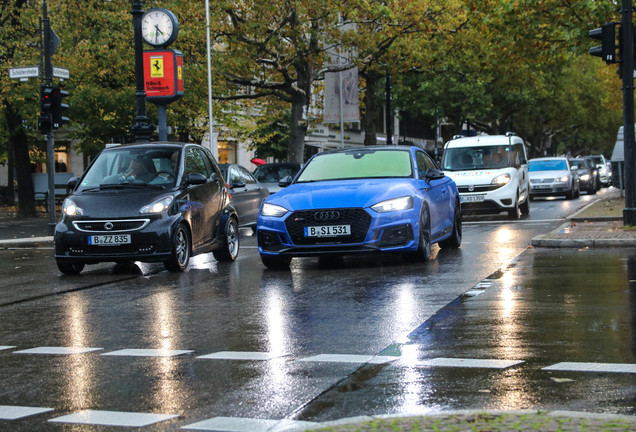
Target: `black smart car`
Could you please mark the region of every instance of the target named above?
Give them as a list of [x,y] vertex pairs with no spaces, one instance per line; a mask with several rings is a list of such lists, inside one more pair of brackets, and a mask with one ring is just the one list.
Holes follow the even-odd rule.
[[178,143],[146,143],[141,144],[115,146],[104,149],[92,162],[81,178],[74,178],[69,181],[70,194],[63,203],[62,216],[55,229],[55,257],[59,270],[66,274],[79,274],[86,264],[105,262],[127,263],[135,261],[150,262],[162,262],[169,271],[184,271],[191,256],[212,251],[218,261],[234,261],[239,252],[239,218],[230,201],[227,188],[215,159],[207,149],[199,145]]

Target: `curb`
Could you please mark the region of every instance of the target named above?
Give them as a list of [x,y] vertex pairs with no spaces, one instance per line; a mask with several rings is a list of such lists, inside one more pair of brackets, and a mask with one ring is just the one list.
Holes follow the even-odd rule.
[[42,246],[51,246],[54,244],[54,240],[53,236],[47,236],[43,237],[22,238],[12,239],[6,239],[0,240],[0,248],[4,248],[19,247],[26,248]]
[[[582,430],[593,431],[608,430],[604,422],[623,422],[630,423],[632,427],[636,426],[636,416],[628,415],[595,413],[560,410],[549,411],[545,410],[451,410],[421,415],[413,414],[399,414],[364,416],[345,418],[333,421],[321,422],[309,427],[288,429],[292,432],[329,430],[331,432],[359,430],[395,431],[402,430],[415,430],[405,423],[411,421],[420,423],[428,423],[439,428],[429,430],[447,430],[437,423],[444,420],[454,421],[452,430],[474,430],[472,429],[464,429],[460,426],[474,426],[478,416],[489,417],[514,417],[514,421],[508,422],[510,428],[506,427],[505,423],[500,424],[501,427],[491,427],[486,430],[499,431],[519,431],[519,421],[525,421],[531,423],[543,420],[592,422]],[[373,423],[374,429],[364,429],[364,423],[383,422],[385,427],[384,429],[381,424]],[[397,420],[405,422],[403,429],[396,425]]]

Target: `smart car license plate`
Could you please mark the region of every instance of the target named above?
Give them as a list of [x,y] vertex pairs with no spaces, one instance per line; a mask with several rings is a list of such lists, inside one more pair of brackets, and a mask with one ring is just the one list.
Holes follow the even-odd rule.
[[482,202],[485,200],[485,196],[483,195],[472,195],[470,196],[461,196],[461,202]]
[[333,225],[329,226],[316,226],[304,227],[304,233],[305,237],[329,237],[346,236],[351,235],[351,230],[350,225]]
[[96,246],[115,246],[125,244],[131,244],[131,234],[123,234],[121,235],[94,235],[88,236],[88,244]]

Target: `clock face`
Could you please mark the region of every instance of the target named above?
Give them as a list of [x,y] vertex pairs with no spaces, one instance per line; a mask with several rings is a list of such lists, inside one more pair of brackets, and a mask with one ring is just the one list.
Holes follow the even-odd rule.
[[145,41],[151,45],[156,46],[167,46],[175,40],[178,32],[178,23],[175,16],[171,12],[164,9],[151,9],[144,14],[141,21],[142,31],[142,36]]

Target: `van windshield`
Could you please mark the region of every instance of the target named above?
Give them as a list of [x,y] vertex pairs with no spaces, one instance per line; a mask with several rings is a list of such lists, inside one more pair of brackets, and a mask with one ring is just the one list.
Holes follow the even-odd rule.
[[449,148],[445,150],[442,161],[443,170],[454,171],[460,171],[478,169],[494,169],[503,168],[511,166],[511,159],[509,153],[509,145],[504,145],[475,147]]

